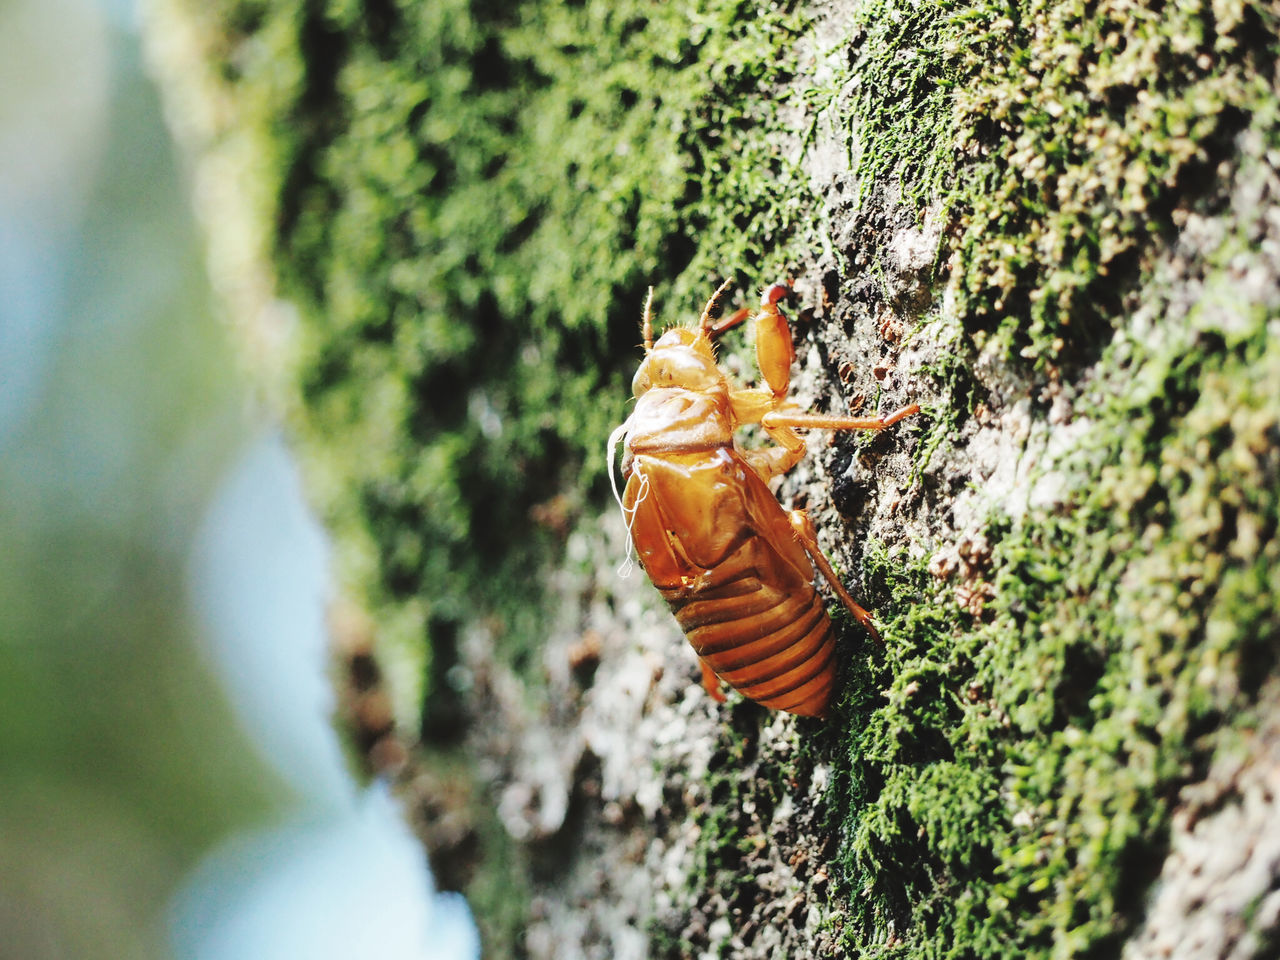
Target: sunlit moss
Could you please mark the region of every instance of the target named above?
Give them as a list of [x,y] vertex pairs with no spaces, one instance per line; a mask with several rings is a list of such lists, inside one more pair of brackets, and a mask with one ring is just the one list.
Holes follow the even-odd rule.
[[[866,177],[898,179],[905,195],[945,203],[951,261],[947,307],[971,333],[995,332],[1007,357],[1031,370],[1049,360],[1097,358],[1106,391],[1075,403],[1074,415],[1093,422],[1088,441],[1059,466],[1075,492],[1059,507],[1010,519],[997,512],[989,523],[991,599],[976,619],[925,568],[872,543],[863,553],[863,579],[882,612],[886,651],[855,654],[846,681],[830,801],[841,866],[831,921],[849,951],[870,956],[1075,955],[1113,945],[1128,932],[1166,848],[1171,796],[1209,760],[1224,725],[1250,723],[1252,695],[1273,664],[1277,632],[1280,400],[1274,309],[1238,283],[1249,270],[1273,270],[1247,238],[1263,235],[1258,210],[1236,205],[1231,228],[1196,252],[1204,296],[1190,303],[1155,272],[1155,256],[1194,211],[1227,213],[1230,188],[1266,168],[1275,106],[1259,27],[1275,28],[1257,5],[1160,7],[1158,16],[1105,4],[870,5],[850,38],[849,68],[816,103],[845,108],[850,160]],[[967,377],[948,374],[964,351],[930,363],[959,406],[938,416],[954,425],[974,401]],[[711,815],[704,827],[731,846],[740,827]],[[715,889],[732,875],[723,869],[697,881]],[[1238,155],[1241,131],[1253,131],[1254,146]]]
[[923,5],[886,1],[867,5],[847,76],[836,79],[853,90],[854,104],[846,113],[854,161],[868,176],[897,178],[908,196],[943,199],[954,225],[951,245],[958,255],[948,282],[955,308],[972,328],[998,329],[1010,348],[1030,359],[1095,353],[1106,340],[1121,288],[1133,280],[1139,256],[1170,234],[1177,216],[1213,191],[1217,165],[1233,156],[1232,140],[1253,113],[1274,101],[1268,64],[1274,59],[1274,14],[1262,3],[1181,4],[1113,2],[981,2]]
[[[906,568],[874,549],[867,554],[870,582],[887,592],[884,663],[868,663],[870,696],[851,696],[847,759],[835,780],[851,926],[845,931],[852,946],[893,922],[905,956],[1005,950],[1024,956],[1073,955],[1114,941],[1126,932],[1166,849],[1170,798],[1212,756],[1222,726],[1249,723],[1256,687],[1275,665],[1274,640],[1280,629],[1280,550],[1275,539],[1279,514],[1280,352],[1270,328],[1276,318],[1243,294],[1192,305],[1184,321],[1140,342],[1123,337],[1103,356],[1103,368],[1158,388],[1114,395],[1076,413],[1096,419],[1089,440],[1060,467],[1079,479],[1078,491],[1060,508],[990,524],[992,601],[977,621],[935,594],[926,570]],[[1209,273],[1241,268],[1238,243],[1230,237],[1206,256]],[[1242,212],[1237,234],[1247,236],[1254,226]]]

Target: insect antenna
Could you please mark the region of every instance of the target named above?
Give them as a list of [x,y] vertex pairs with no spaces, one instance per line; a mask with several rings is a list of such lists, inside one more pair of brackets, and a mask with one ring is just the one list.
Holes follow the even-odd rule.
[[701,335],[709,339],[712,335],[713,323],[711,313],[723,293],[728,289],[732,282],[732,277],[725,279],[708,301],[699,321],[699,330]]
[[649,286],[643,313],[642,328],[642,333],[645,352],[648,353],[652,350],[653,343],[652,320],[652,314],[651,307],[654,291],[653,286]]

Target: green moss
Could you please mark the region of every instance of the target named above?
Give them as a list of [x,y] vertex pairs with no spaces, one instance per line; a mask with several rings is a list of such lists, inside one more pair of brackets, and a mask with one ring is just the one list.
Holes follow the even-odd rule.
[[[990,525],[992,601],[979,620],[961,611],[922,566],[902,566],[882,548],[867,553],[867,586],[883,597],[884,658],[871,654],[855,668],[844,708],[848,727],[832,797],[845,871],[840,879],[849,910],[845,941],[868,955],[937,956],[984,955],[1075,956],[1113,944],[1129,930],[1143,894],[1163,860],[1172,796],[1208,762],[1224,725],[1251,723],[1252,696],[1276,663],[1275,638],[1280,632],[1280,546],[1275,538],[1280,509],[1280,346],[1269,329],[1277,320],[1242,297],[1231,303],[1222,296],[1192,307],[1186,323],[1141,340],[1119,339],[1103,358],[1102,369],[1123,370],[1133,386],[1093,411],[1092,439],[1059,468],[1077,478],[1078,487],[1063,508]],[[1226,270],[1254,226],[1246,222],[1208,258],[1211,271]],[[891,923],[896,946],[868,949]]]
[[[1263,310],[1231,288],[1258,225],[1246,222],[1208,258],[1206,295],[1184,320],[1102,352],[1116,396],[1095,411],[1094,444],[1062,468],[1081,489],[1060,512],[992,522],[994,597],[976,623],[918,566],[904,568],[881,547],[866,551],[864,578],[883,615],[886,651],[853,664],[843,706],[846,730],[832,784],[832,829],[840,833],[845,948],[865,956],[1078,955],[1113,943],[1128,929],[1166,842],[1170,796],[1207,761],[1222,723],[1249,723],[1252,692],[1275,663],[1271,645],[1278,631],[1276,549],[1280,359]],[[1101,351],[1105,326],[1127,319],[1118,294],[1128,284],[1156,290],[1142,258],[1198,205],[1224,203],[1205,175],[1235,149],[1231,138],[1249,125],[1273,141],[1274,97],[1256,58],[1272,57],[1276,38],[1245,40],[1262,19],[1255,6],[1219,10],[1215,33],[1197,4],[1127,23],[1105,5],[1033,4],[1001,9],[1008,21],[982,20],[994,33],[975,32],[976,5],[922,8],[889,3],[868,10],[846,78],[856,90],[848,121],[852,157],[869,177],[900,176],[905,193],[943,198],[952,222],[952,308],[970,331],[993,330],[1027,359]],[[934,373],[961,407],[968,398],[936,360]],[[929,143],[944,128],[952,153]]]
[[783,272],[790,237],[812,230],[796,197],[804,183],[774,143],[778,107],[762,94],[788,78],[780,50],[797,35],[799,20],[785,5],[746,16],[742,3],[527,3],[511,6],[447,0],[441,3],[235,2],[222,6],[220,28],[243,114],[261,123],[277,195],[275,251],[285,292],[303,308],[299,420],[324,510],[344,546],[345,579],[360,582],[381,621],[415,645],[432,613],[460,619],[497,611],[501,645],[513,662],[530,653],[537,639],[538,583],[526,573],[555,548],[555,534],[530,522],[530,511],[567,489],[570,520],[584,493],[604,496],[603,445],[611,427],[624,416],[644,288],[656,282],[666,318],[685,320],[723,274],[749,268],[745,283]]
[[1252,113],[1273,102],[1269,65],[1275,61],[1275,18],[1267,4],[1240,1],[1212,4],[1130,3],[1126,0],[925,4],[882,0],[862,6],[847,70],[832,81],[830,103],[842,89],[853,93],[842,115],[852,164],[870,184],[893,179],[913,202],[942,201],[953,227],[949,245],[958,255],[949,281],[955,309],[972,329],[998,330],[1009,349],[1031,359],[1097,354],[1143,252],[1170,236],[1175,214],[1213,191],[1217,165],[1233,155],[1232,139]]
[[1128,930],[1166,842],[1170,797],[1208,761],[1222,723],[1249,723],[1252,693],[1273,665],[1278,628],[1276,546],[1280,371],[1270,315],[1238,289],[1239,263],[1263,231],[1246,216],[1218,249],[1203,251],[1204,295],[1197,303],[1144,303],[1151,314],[1181,317],[1105,349],[1113,326],[1130,321],[1126,288],[1161,296],[1148,258],[1194,211],[1224,211],[1222,180],[1247,179],[1260,154],[1232,162],[1243,129],[1273,143],[1275,25],[1259,5],[1160,5],[1156,12],[1066,2],[1053,4],[873,5],[853,36],[858,50],[841,82],[854,85],[847,121],[851,156],[866,176],[900,176],[905,194],[942,199],[951,223],[951,309],[970,332],[996,331],[1008,351],[1027,359],[1101,356],[1111,400],[1077,404],[1076,415],[1094,418],[1093,443],[1061,468],[1079,490],[1060,511],[992,522],[994,600],[976,623],[919,567],[903,569],[883,548],[867,550],[864,577],[885,620],[886,651],[853,665],[844,706],[847,728],[832,789],[833,829],[840,831],[846,947],[868,956],[1076,955],[1110,945]]

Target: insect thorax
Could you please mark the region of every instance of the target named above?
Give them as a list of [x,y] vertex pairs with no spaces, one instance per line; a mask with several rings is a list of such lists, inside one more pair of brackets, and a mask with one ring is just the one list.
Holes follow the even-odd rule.
[[640,397],[628,422],[627,447],[629,452],[657,454],[709,450],[732,446],[734,426],[727,389],[695,391],[672,387],[650,389]]

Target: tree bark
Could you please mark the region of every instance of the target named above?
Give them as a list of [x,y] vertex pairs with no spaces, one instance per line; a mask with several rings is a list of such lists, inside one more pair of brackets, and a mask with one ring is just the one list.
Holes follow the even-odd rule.
[[[493,956],[1263,956],[1276,946],[1280,861],[1274,844],[1280,468],[1280,140],[1276,118],[1277,7],[1270,3],[980,3],[818,2],[757,11],[731,4],[526,4],[507,14],[458,1],[439,14],[383,3],[359,12],[230,3],[217,13],[157,0],[151,30],[172,103],[220,104],[226,112],[186,136],[214,183],[234,156],[262,170],[243,218],[256,232],[239,314],[260,314],[276,292],[297,303],[303,332],[282,402],[311,464],[316,500],[345,544],[347,585],[372,612],[387,649],[413,652],[428,678],[425,769],[407,785],[478,911]],[[817,439],[777,492],[784,505],[805,506],[846,585],[877,616],[882,643],[840,619],[842,679],[831,718],[808,722],[702,692],[693,654],[642,571],[620,578],[628,531],[605,492],[604,439],[623,417],[645,284],[664,322],[692,322],[724,271],[743,293],[787,279],[797,351],[792,396],[813,410],[870,415],[916,401],[924,413],[870,439]],[[470,828],[440,831],[443,755],[469,769]],[[746,382],[756,374],[739,341],[728,341],[721,362]],[[401,725],[416,729],[417,679],[400,680]],[[236,235],[211,211],[212,251],[233,249]]]

